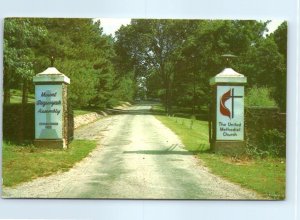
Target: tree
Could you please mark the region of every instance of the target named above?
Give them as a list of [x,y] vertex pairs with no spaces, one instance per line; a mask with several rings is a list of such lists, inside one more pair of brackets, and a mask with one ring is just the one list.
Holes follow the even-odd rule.
[[9,103],[10,97],[10,90],[12,83],[21,84],[23,92],[22,101],[23,104],[27,103],[28,89],[28,83],[34,74],[35,55],[33,47],[37,47],[42,39],[47,35],[47,31],[40,23],[38,19],[20,18],[6,18],[4,26],[4,90],[4,103]]
[[176,56],[176,52],[184,39],[184,30],[178,29],[177,24],[181,22],[183,23],[186,21],[164,20],[145,20],[132,20],[131,25],[121,28],[116,35],[119,55],[126,57],[135,73],[135,80],[139,77],[151,78],[154,75],[161,80],[163,88],[156,88],[161,90],[164,89],[164,95],[163,99],[166,107],[167,112],[171,113],[172,99],[172,92],[174,73],[173,57]]
[[278,50],[284,57],[286,64],[287,58],[287,23],[286,21],[282,23],[273,34],[270,35],[270,37],[273,37],[276,44],[277,44]]
[[100,22],[95,22],[91,19],[72,19],[66,18],[62,19],[54,18],[10,18],[5,20],[4,57],[5,103],[9,103],[9,90],[14,84],[17,89],[23,88],[23,102],[26,103],[28,87],[32,89],[32,76],[44,70],[49,66],[51,57],[55,58],[54,66],[70,77],[72,82],[69,89],[72,91],[70,99],[75,106],[82,107],[92,104],[103,107],[111,104],[114,94],[114,83],[115,75],[113,61],[115,56],[112,38],[103,34]]
[[[254,21],[235,21],[217,20],[213,21],[209,20],[194,20],[188,23],[186,29],[186,39],[180,48],[179,56],[175,60],[175,75],[176,77],[174,83],[177,87],[174,91],[174,100],[177,105],[188,106],[193,106],[193,111],[195,111],[195,105],[199,108],[207,106],[211,98],[209,94],[210,88],[208,81],[212,77],[221,71],[226,67],[228,67],[221,55],[227,53],[232,53],[242,58],[244,53],[245,53],[263,37],[263,33],[266,27],[266,23]],[[238,65],[234,65],[230,67],[240,69]]]
[[112,98],[113,91],[114,71],[112,60],[115,55],[113,48],[113,42],[109,37],[102,34],[102,30],[100,22],[95,22],[91,19],[72,19],[66,18],[64,19],[45,19],[44,23],[49,33],[49,37],[45,40],[43,49],[39,51],[40,57],[43,57],[44,60],[51,56],[55,56],[55,66],[61,71],[71,78],[70,93],[71,94],[70,99],[74,107],[84,107],[92,104],[96,106],[104,107],[109,104]]
[[277,82],[275,86],[274,96],[276,100],[279,105],[281,110],[285,112],[286,110],[286,97],[287,75],[287,67],[286,69],[287,63],[287,23],[285,20],[278,28],[270,37],[273,37],[276,44],[278,48],[279,53],[283,56],[283,62],[280,63],[280,70]]
[[239,57],[231,66],[248,77],[248,86],[267,87],[273,91],[272,95],[278,103],[281,109],[285,109],[286,67],[286,40],[287,24],[283,23],[271,36],[264,37],[264,33],[268,22],[262,22],[246,20],[197,20],[133,19],[130,25],[122,26],[116,33],[115,38],[103,34],[100,21],[95,22],[91,19],[72,19],[12,18],[5,21],[4,45],[4,99],[6,104],[9,99],[9,89],[13,85],[18,88],[23,87],[23,102],[26,103],[27,92],[28,88],[32,89],[31,77],[49,66],[49,58],[54,56],[56,67],[71,78],[70,92],[70,100],[75,107],[84,107],[90,105],[103,107],[111,106],[119,100],[131,101],[136,97],[160,98],[165,106],[167,112],[172,115],[172,106],[188,107],[193,109],[193,113],[207,107],[211,98],[209,95],[210,87],[208,82],[210,78],[224,69],[226,65],[221,55],[227,53],[233,53]]

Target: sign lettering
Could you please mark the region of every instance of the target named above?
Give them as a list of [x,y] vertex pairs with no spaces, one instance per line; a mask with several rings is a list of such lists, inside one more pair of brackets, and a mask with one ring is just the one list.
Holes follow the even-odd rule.
[[217,113],[216,111],[217,119],[216,129],[217,133],[217,140],[244,140],[244,86],[217,86]]
[[35,108],[35,139],[58,139],[62,138],[62,85],[36,85],[35,90],[35,95],[36,99]]

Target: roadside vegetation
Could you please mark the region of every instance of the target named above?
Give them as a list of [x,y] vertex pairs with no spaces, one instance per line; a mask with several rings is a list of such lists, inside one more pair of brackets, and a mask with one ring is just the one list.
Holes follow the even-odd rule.
[[74,111],[74,117],[81,115],[88,114],[93,112],[95,111],[90,110],[76,109],[72,110]]
[[[86,106],[88,107],[84,107],[80,108],[78,107],[74,109],[73,108],[74,117],[81,115],[87,114],[100,111],[100,110],[104,110],[104,108],[100,108],[96,106]],[[17,89],[11,89],[10,92],[11,94],[10,99],[10,103],[14,104],[18,103],[22,103],[22,91]],[[35,94],[29,94],[28,99],[28,103],[34,103],[35,100],[34,95]],[[118,101],[111,107],[114,107],[126,104],[127,102],[122,101]]]
[[[247,88],[253,88],[245,100],[246,105],[265,106],[277,106],[282,113],[286,111],[287,22],[282,23],[274,33],[266,34],[269,21],[239,20],[194,20],[150,19],[132,19],[129,25],[121,26],[114,36],[105,34],[100,20],[83,18],[77,19],[63,18],[6,18],[4,24],[3,103],[8,106],[15,103],[20,103],[22,121],[17,123],[21,130],[25,130],[25,105],[34,102],[34,87],[32,77],[48,68],[51,60],[55,60],[54,66],[72,80],[68,88],[68,100],[74,110],[74,116],[90,113],[90,107],[100,109],[111,108],[120,104],[120,101],[132,102],[134,100],[141,101],[146,99],[161,100],[164,106],[157,105],[154,110],[158,114],[157,118],[174,131],[181,138],[187,149],[198,155],[213,172],[272,198],[283,198],[285,181],[285,160],[276,156],[277,152],[270,154],[260,151],[252,151],[243,158],[239,158],[207,153],[209,149],[207,124],[206,119],[209,105],[211,101],[209,79],[220,72],[227,65],[225,60],[221,58],[222,54],[231,53],[238,56],[230,66],[248,78]],[[63,151],[59,150],[37,149],[30,145],[16,146],[7,141],[16,141],[3,136],[5,142],[3,148],[3,169],[4,185],[9,186],[41,176],[69,169],[72,165],[86,156],[97,145],[93,142],[73,141],[70,149]],[[274,129],[265,135],[273,146],[279,146],[286,135]],[[29,140],[17,137],[25,143]],[[14,116],[8,115],[7,119],[14,119]],[[162,116],[166,113],[172,117]]]
[[25,144],[21,146],[5,142],[3,144],[3,152],[2,170],[3,186],[14,186],[20,183],[29,181],[34,179],[38,177],[47,176],[56,173],[60,171],[64,172],[67,171],[74,166],[74,164],[78,162],[87,156],[96,146],[96,141],[86,140],[74,140],[69,146],[69,148],[65,150],[57,149],[37,148],[30,144]]
[[271,89],[266,87],[257,87],[255,86],[247,90],[247,95],[245,98],[245,106],[248,107],[278,107],[278,106],[275,100],[272,98],[271,93]]
[[[263,158],[256,154],[248,153],[244,155],[234,156],[224,155],[210,152],[209,147],[208,122],[204,121],[179,117],[174,117],[163,115],[157,115],[156,118],[173,131],[180,137],[187,150],[194,153],[214,174],[218,175],[249,189],[254,190],[266,198],[277,199],[284,199],[285,195],[285,158],[268,156]],[[162,107],[158,105],[153,107],[153,111],[162,111]]]
[[105,34],[100,20],[83,18],[77,19],[63,18],[6,18],[4,24],[4,83],[3,87],[4,103],[8,104],[19,100],[15,99],[11,89],[20,89],[23,104],[30,102],[34,91],[32,77],[48,68],[50,64],[50,58],[55,60],[54,66],[72,80],[69,86],[69,100],[73,108],[84,108],[92,105],[102,108],[115,106],[119,101],[127,101],[131,102],[135,99],[143,100],[147,98],[160,99],[164,104],[169,115],[175,106],[188,107],[199,105],[207,106],[210,100],[208,80],[214,75],[220,72],[226,65],[221,55],[225,53],[234,53],[238,58],[231,64],[234,69],[248,77],[248,88],[256,86],[272,89],[271,95],[282,112],[285,112],[286,88],[286,57],[287,22],[282,23],[274,33],[266,34],[268,22],[249,20],[189,20],[155,19],[132,19],[129,25],[120,27],[114,36]]
[[[10,97],[10,103],[22,103],[22,91],[18,89],[11,89],[10,92],[11,96]],[[34,101],[34,95],[35,94],[31,93],[29,94],[28,95],[28,103],[33,103]]]

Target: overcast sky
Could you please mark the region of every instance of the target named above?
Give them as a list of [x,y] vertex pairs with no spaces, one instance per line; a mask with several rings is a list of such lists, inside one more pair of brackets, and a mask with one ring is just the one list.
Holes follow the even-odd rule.
[[[103,27],[103,32],[108,35],[111,34],[114,36],[114,34],[122,25],[126,26],[126,25],[130,24],[131,19],[129,18],[100,18],[101,24],[102,29]],[[95,19],[98,20],[99,18]]]
[[[130,24],[131,19],[129,18],[98,18],[94,20],[96,20],[100,19],[101,23],[101,25],[103,28],[103,32],[108,35],[111,34],[114,36],[115,31],[116,31],[123,25],[127,26],[126,25]],[[277,28],[283,21],[281,20],[272,20],[267,26],[267,27],[269,30],[269,32],[265,34],[268,34],[274,32]]]
[[267,34],[274,32],[278,27],[279,26],[283,23],[283,20],[272,20],[267,26],[268,30],[269,30]]

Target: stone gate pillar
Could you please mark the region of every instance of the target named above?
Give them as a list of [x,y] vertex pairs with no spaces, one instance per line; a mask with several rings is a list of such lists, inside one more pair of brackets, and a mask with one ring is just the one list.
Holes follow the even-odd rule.
[[62,148],[67,148],[68,132],[68,125],[67,92],[67,85],[70,84],[70,79],[62,73],[61,73],[54,67],[48,67],[44,72],[40,73],[33,77],[33,81],[35,85],[35,137],[34,144],[39,147]]
[[212,110],[211,114],[212,114],[210,130],[210,146],[214,151],[223,152],[238,153],[243,151],[245,146],[244,137],[244,86],[247,82],[247,78],[243,75],[235,71],[231,68],[225,68],[223,71],[210,79],[210,84],[212,87],[213,93]]

